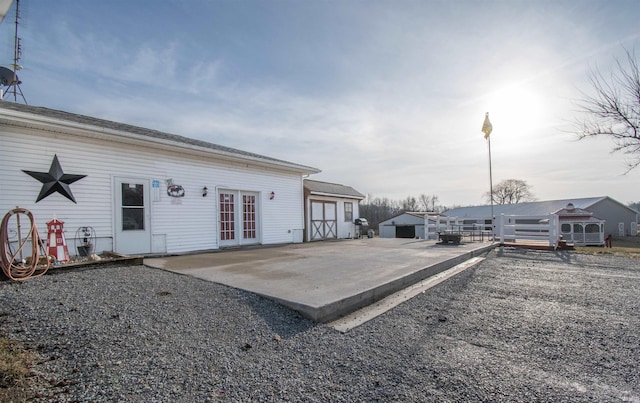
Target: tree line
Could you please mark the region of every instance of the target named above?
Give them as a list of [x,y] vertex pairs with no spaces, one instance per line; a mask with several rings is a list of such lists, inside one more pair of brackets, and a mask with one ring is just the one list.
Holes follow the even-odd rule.
[[367,219],[369,224],[370,228],[378,228],[378,224],[381,222],[405,212],[434,212],[439,213],[454,207],[446,207],[440,204],[439,197],[435,195],[422,194],[417,197],[413,196],[408,196],[404,199],[400,200],[392,200],[388,198],[373,197],[369,195],[365,201],[360,203],[359,208],[360,216]]
[[[417,197],[413,196],[408,196],[404,199],[400,200],[392,200],[388,198],[381,198],[368,196],[366,200],[360,203],[359,209],[361,217],[366,218],[371,228],[377,228],[379,223],[397,215],[407,212],[427,212],[440,213],[453,208],[462,207],[458,205],[448,206],[441,205],[438,195],[428,195],[424,193]],[[511,204],[535,200],[531,188],[525,181],[517,179],[506,179],[493,186],[493,194],[487,192],[484,197],[489,204],[493,195],[493,204]]]

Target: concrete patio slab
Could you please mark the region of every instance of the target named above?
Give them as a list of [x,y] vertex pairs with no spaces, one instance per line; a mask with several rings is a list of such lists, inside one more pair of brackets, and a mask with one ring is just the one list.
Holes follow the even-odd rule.
[[249,291],[275,300],[317,322],[329,322],[382,299],[389,295],[492,249],[496,244],[484,242],[474,242],[457,245],[440,245],[431,240],[366,238],[364,239],[320,242],[207,253],[144,259],[145,265],[191,276]]

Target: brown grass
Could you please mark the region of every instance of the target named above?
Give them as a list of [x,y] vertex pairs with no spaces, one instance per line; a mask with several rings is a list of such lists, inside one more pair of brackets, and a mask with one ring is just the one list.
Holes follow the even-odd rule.
[[29,396],[29,386],[30,368],[34,360],[34,356],[30,353],[20,344],[0,336],[0,401],[5,402],[22,402],[27,400]]
[[576,247],[575,250],[581,253],[609,255],[620,255],[640,258],[640,236],[634,237],[614,237],[612,241],[612,247],[608,248],[592,246],[588,247]]

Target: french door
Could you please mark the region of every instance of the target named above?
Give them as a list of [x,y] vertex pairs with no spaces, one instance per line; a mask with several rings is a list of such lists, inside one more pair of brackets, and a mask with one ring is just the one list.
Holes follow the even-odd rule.
[[229,190],[220,190],[218,198],[219,208],[219,233],[220,247],[251,244],[256,244],[260,242],[260,238],[258,193]]

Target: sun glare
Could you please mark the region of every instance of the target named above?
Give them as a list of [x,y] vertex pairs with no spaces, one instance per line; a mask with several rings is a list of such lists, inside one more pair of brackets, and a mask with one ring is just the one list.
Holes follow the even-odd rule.
[[511,138],[518,138],[525,135],[540,129],[544,124],[545,103],[543,99],[534,89],[523,84],[518,84],[502,88],[490,94],[487,100],[487,107],[495,134]]

